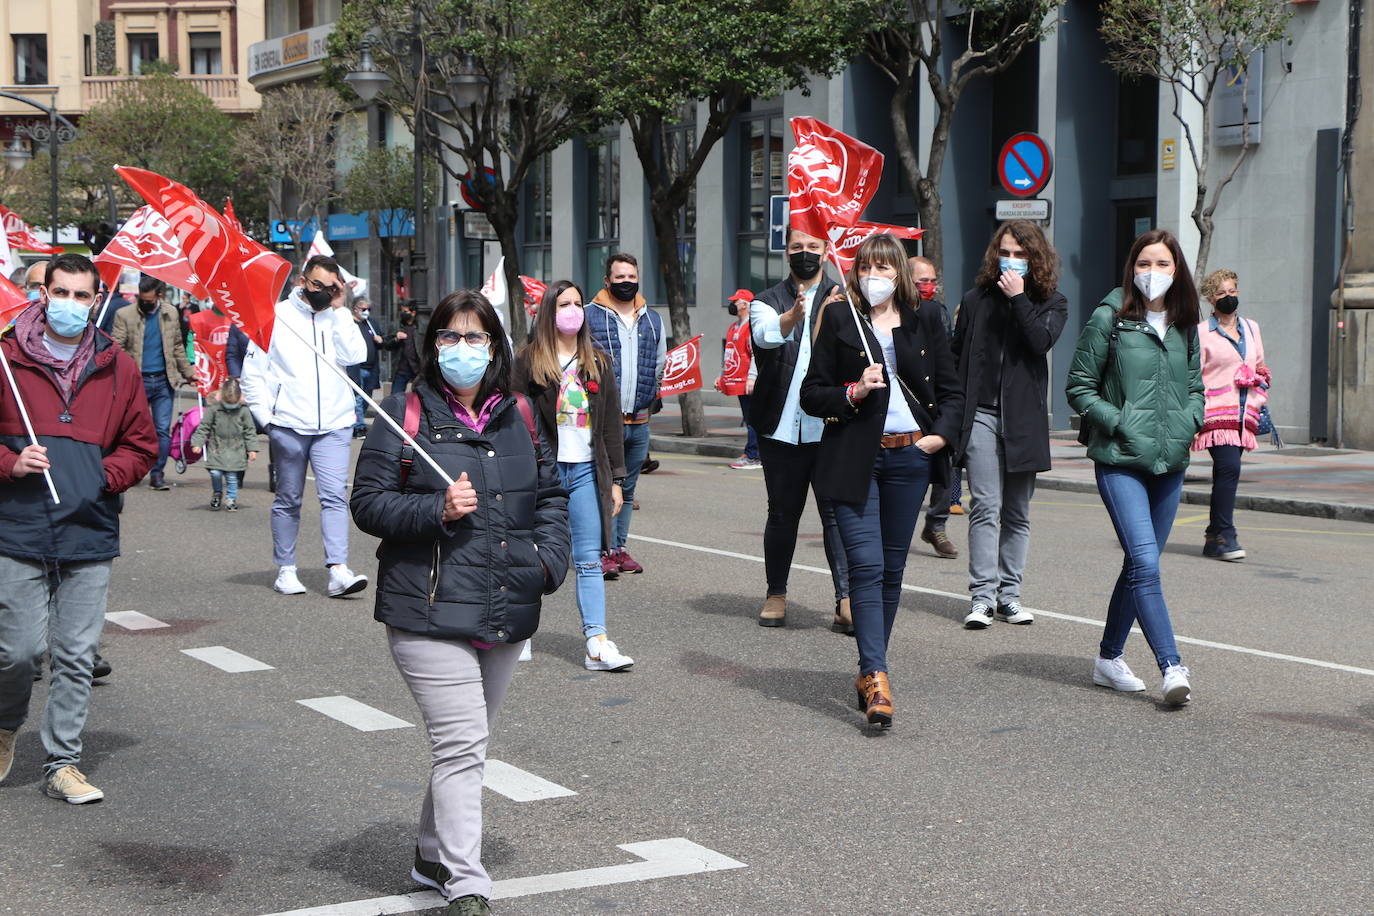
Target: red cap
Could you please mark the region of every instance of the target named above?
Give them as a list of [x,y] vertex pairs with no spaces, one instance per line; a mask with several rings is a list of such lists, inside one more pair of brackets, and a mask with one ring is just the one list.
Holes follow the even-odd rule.
[[752,302],[754,299],[754,295],[749,290],[743,289],[738,289],[736,293],[729,297],[728,301],[737,301]]

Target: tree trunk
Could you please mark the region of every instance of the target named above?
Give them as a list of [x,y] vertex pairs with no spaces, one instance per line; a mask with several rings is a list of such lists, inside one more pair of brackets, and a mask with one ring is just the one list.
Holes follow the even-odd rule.
[[501,252],[505,260],[505,271],[510,319],[509,331],[516,350],[525,345],[528,333],[527,317],[523,307],[523,287],[519,280],[519,262],[520,254],[516,236],[517,214],[514,194],[501,194],[491,203],[487,215],[499,242]]
[[[671,331],[671,344],[680,345],[692,336],[690,315],[686,301],[685,284],[680,256],[677,218],[679,209],[666,202],[666,189],[651,189],[651,217],[654,227],[659,265],[668,301]],[[692,391],[679,397],[683,435],[690,437],[700,437],[706,434],[703,404],[700,391]]]

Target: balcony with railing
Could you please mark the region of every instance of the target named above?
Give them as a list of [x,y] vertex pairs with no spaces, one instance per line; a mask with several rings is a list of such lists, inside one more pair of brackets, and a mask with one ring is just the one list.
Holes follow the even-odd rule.
[[[179,74],[178,78],[187,81],[224,111],[241,111],[239,78],[236,74],[213,75],[198,74],[190,75]],[[82,78],[82,110],[87,110],[110,99],[124,86],[131,82],[143,78],[138,76],[101,76]]]

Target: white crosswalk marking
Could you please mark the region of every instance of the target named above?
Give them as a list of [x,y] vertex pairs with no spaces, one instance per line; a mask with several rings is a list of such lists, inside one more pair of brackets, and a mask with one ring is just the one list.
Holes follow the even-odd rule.
[[207,647],[181,650],[184,654],[230,673],[237,673],[266,670],[274,670],[272,666],[231,649],[221,646]]
[[119,611],[105,614],[106,620],[131,631],[169,627],[171,625],[136,611]]
[[542,778],[505,762],[488,758],[485,764],[483,784],[485,788],[498,793],[514,801],[521,802],[571,796],[576,796],[577,792]]
[[399,728],[414,727],[410,723],[349,697],[341,695],[311,699],[297,700],[298,703],[361,731],[373,731]]

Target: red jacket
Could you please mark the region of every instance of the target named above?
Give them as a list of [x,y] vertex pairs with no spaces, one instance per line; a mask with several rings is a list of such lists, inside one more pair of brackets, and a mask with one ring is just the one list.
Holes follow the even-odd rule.
[[11,474],[19,452],[30,444],[10,386],[0,374],[0,555],[23,559],[73,562],[107,560],[119,555],[119,494],[134,485],[151,469],[159,447],[138,366],[107,335],[94,328],[96,350],[75,381],[70,399],[65,398],[48,368],[31,359],[20,346],[13,331],[6,332],[0,346],[11,367],[40,444],[45,446],[60,504],[53,503],[41,473],[15,478]]
[[750,324],[747,320],[732,324],[727,331],[723,361],[721,381],[721,392],[728,396],[738,396],[746,394],[752,355]]

